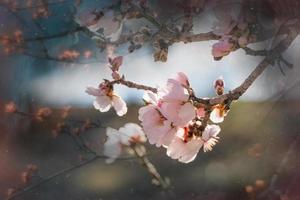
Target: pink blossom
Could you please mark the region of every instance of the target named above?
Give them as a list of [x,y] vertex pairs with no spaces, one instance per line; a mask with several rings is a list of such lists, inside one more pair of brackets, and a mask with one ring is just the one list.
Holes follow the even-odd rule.
[[221,38],[223,39],[219,40],[219,42],[214,44],[212,48],[212,55],[216,58],[222,58],[224,56],[228,55],[233,49],[234,45],[230,42],[228,37],[225,38]]
[[191,86],[190,85],[187,77],[183,72],[178,72],[175,77],[174,79],[182,84],[182,86],[187,87]]
[[126,104],[121,97],[116,94],[109,88],[104,84],[100,84],[99,88],[88,87],[86,90],[86,94],[87,92],[88,94],[96,97],[96,98],[93,104],[95,108],[101,112],[106,112],[112,107],[114,108],[117,114],[117,115],[122,116],[126,114],[127,112],[127,108]]
[[160,110],[164,117],[165,117],[172,122],[176,126],[183,126],[196,117],[196,110],[194,106],[193,106],[191,102],[185,102],[187,103],[181,102],[163,102],[162,104],[161,102],[161,106]]
[[146,99],[150,100],[151,103],[139,109],[139,119],[143,128],[148,139],[150,144],[156,144],[157,147],[164,146],[168,146],[175,134],[175,128],[171,126],[171,122],[164,117],[159,110],[156,99],[155,100],[156,96],[152,93],[148,91],[149,95],[144,95],[147,97]]
[[184,138],[186,134],[187,128],[183,128],[179,129],[176,133],[176,138],[175,136],[167,149],[167,155],[173,159],[177,159],[179,162],[188,163],[193,161],[196,157],[198,153],[202,146],[203,146],[203,148],[204,152],[211,151],[213,146],[217,143],[219,137],[217,137],[220,131],[220,127],[216,125],[207,125],[204,131],[203,132],[202,137],[195,137],[195,136],[189,140],[184,139]]
[[127,123],[122,127],[118,130],[108,127],[106,132],[107,136],[107,140],[104,145],[104,149],[103,153],[109,158],[105,161],[108,163],[111,163],[117,158],[120,156],[124,147],[129,146],[133,144],[142,143],[146,142],[146,139],[144,133],[139,125],[132,123]]

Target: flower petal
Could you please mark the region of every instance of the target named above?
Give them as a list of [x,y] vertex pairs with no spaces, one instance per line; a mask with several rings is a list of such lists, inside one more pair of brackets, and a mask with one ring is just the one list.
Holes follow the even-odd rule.
[[210,114],[210,120],[215,123],[220,123],[224,121],[224,114],[221,114],[221,110],[218,108],[214,108]]
[[178,114],[181,120],[180,124],[186,125],[184,124],[186,124],[190,121],[196,117],[196,113],[195,108],[192,104],[193,103],[188,102],[181,106],[181,107]]
[[95,108],[96,109],[100,111],[101,112],[107,112],[111,107],[111,101],[109,97],[104,95],[100,95],[102,96],[97,96],[93,104]]
[[124,102],[122,98],[116,95],[113,95],[112,100],[112,105],[114,108],[118,116],[122,116],[126,114],[127,112],[127,106],[125,102]]
[[207,141],[211,138],[215,137],[219,134],[221,130],[219,126],[217,125],[207,125],[202,135],[202,139],[205,141]]
[[91,87],[87,87],[85,91],[87,94],[94,96],[99,96],[103,95],[101,91],[102,90],[100,90],[97,88]]
[[181,138],[177,137],[175,137],[169,146],[167,150],[167,155],[174,159],[178,159],[179,161],[180,162],[187,163],[191,162],[196,158],[197,154],[202,146],[203,145],[203,141],[200,139],[192,139],[192,140],[188,142],[184,142]]

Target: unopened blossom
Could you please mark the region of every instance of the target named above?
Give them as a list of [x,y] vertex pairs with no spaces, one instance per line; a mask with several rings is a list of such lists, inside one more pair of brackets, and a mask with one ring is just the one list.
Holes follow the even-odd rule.
[[210,120],[215,123],[220,123],[224,121],[224,117],[227,115],[228,111],[226,108],[227,107],[223,104],[216,104],[218,105],[214,106],[212,112],[210,114]]
[[212,55],[213,55],[215,59],[219,59],[222,58],[222,57],[227,55],[233,50],[234,44],[230,42],[230,38],[228,37],[223,37],[223,38],[218,41],[218,42],[213,45],[212,50]]
[[132,123],[127,123],[122,127],[118,130],[108,127],[106,132],[107,136],[107,140],[104,145],[104,150],[103,154],[109,157],[106,161],[107,163],[111,163],[122,154],[123,147],[129,146],[135,144],[142,143],[146,142],[146,138],[142,129],[139,125]]
[[119,56],[114,58],[110,58],[108,59],[110,66],[111,64],[111,70],[114,71],[118,71],[123,62],[123,57],[121,56]]
[[127,108],[126,104],[122,98],[113,92],[112,88],[111,88],[105,83],[103,83],[99,85],[99,88],[88,87],[86,90],[86,94],[87,92],[88,94],[96,97],[93,104],[95,108],[101,112],[106,112],[112,107],[114,108],[117,114],[117,115],[122,116],[126,114],[127,112]]
[[179,129],[176,133],[176,135],[167,149],[167,155],[173,159],[178,159],[179,162],[188,163],[193,161],[196,157],[198,153],[202,146],[203,146],[204,153],[205,152],[212,150],[212,148],[217,142],[218,137],[217,136],[220,131],[220,130],[219,126],[215,125],[207,125],[205,129],[202,134],[202,137],[198,136],[193,136],[188,140],[185,139],[188,130],[187,128],[183,128]]
[[224,78],[220,77],[214,81],[214,88],[216,92],[218,95],[222,95],[224,91],[225,84],[223,79]]

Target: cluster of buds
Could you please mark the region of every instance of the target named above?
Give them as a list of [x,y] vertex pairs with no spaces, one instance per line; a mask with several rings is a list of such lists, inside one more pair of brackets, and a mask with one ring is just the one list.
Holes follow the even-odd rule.
[[0,37],[0,42],[3,47],[5,53],[8,54],[9,54],[15,51],[20,50],[23,48],[24,39],[22,31],[18,30],[17,30],[10,36],[8,35],[4,35]]
[[42,5],[44,6],[40,6],[35,9],[32,14],[32,18],[34,19],[41,18],[48,18],[50,15],[49,9],[48,9],[47,5]]

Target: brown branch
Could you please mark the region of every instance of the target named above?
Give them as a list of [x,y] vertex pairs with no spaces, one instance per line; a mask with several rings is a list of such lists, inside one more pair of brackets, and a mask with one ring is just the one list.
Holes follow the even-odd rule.
[[140,84],[135,83],[130,81],[125,80],[125,78],[123,77],[120,79],[109,82],[110,85],[119,84],[124,85],[130,88],[134,88],[140,90],[148,90],[154,92],[152,93],[157,93],[157,89],[152,87]]
[[134,151],[134,152],[137,158],[138,157],[141,162],[141,164],[145,167],[152,177],[156,184],[157,184],[163,188],[164,189],[168,188],[169,184],[164,180],[158,172],[154,165],[150,162],[142,148],[143,146],[142,146],[135,145],[130,148]]
[[[209,103],[210,105],[214,105],[224,103],[224,102],[230,100],[228,101],[238,100],[248,89],[253,83],[262,73],[269,65],[274,63],[275,60],[280,58],[281,54],[287,49],[294,40],[297,37],[298,33],[297,31],[290,31],[290,34],[284,39],[272,50],[270,52],[251,73],[245,80],[242,84],[229,93],[216,97],[209,99]],[[200,102],[204,102],[204,103],[208,101],[207,99],[201,99],[197,98],[196,101]]]
[[203,41],[216,40],[220,39],[220,36],[216,35],[212,32],[208,32],[206,33],[190,34],[191,35],[183,34],[176,38],[174,38],[174,42],[182,42],[186,43],[197,42]]

